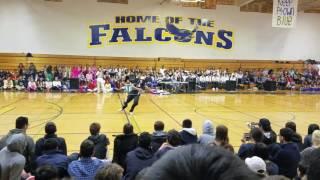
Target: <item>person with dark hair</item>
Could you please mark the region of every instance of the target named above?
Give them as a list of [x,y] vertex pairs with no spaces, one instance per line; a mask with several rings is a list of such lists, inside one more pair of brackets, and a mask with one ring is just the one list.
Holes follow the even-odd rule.
[[24,150],[26,137],[21,133],[17,134],[14,134],[7,139],[7,144],[0,152],[0,179],[3,180],[16,180],[20,179],[21,174],[24,168],[26,162],[25,158],[22,154]]
[[154,124],[154,131],[152,135],[152,139],[151,146],[153,152],[156,152],[165,141],[166,141],[167,137],[167,133],[165,132],[164,131],[164,123],[161,121],[156,121]]
[[112,163],[102,168],[96,173],[95,180],[121,180],[123,175],[123,168],[118,165],[119,164]]
[[278,175],[279,173],[279,168],[274,162],[270,161],[270,157],[267,145],[264,145],[266,144],[259,142],[261,143],[256,143],[253,148],[253,156],[255,156],[259,157],[263,159],[266,165],[266,170],[268,175]]
[[94,154],[93,156],[99,159],[106,159],[107,150],[107,146],[110,144],[109,140],[105,134],[100,134],[100,129],[101,127],[99,123],[92,123],[90,126],[90,131],[91,137],[90,135],[87,139],[92,141],[93,142],[95,146],[94,150]]
[[198,142],[201,144],[202,144],[206,145],[211,143],[214,142],[215,137],[213,123],[209,120],[205,120],[203,124],[203,134],[199,136]]
[[154,155],[151,149],[151,136],[148,132],[144,132],[140,134],[138,142],[138,146],[135,150],[128,152],[126,159],[126,171],[123,179],[126,180],[134,180],[136,175],[143,169],[152,165],[152,164],[155,160]]
[[173,150],[177,147],[181,145],[182,141],[179,132],[173,129],[169,131],[168,130],[167,137],[167,142],[162,145],[156,153],[155,155],[157,159],[160,159],[163,155],[167,153],[168,151]]
[[[138,105],[141,92],[143,92],[143,83],[138,80],[136,82],[132,83],[128,83],[127,85],[128,91],[127,89],[128,95],[126,100],[123,104],[121,111],[124,111],[125,109],[132,100],[134,101],[129,112],[130,112],[130,115],[133,115],[133,112],[136,106]],[[129,79],[126,80],[129,81]]]
[[36,141],[35,150],[35,156],[38,157],[44,154],[44,144],[47,139],[55,139],[58,143],[58,150],[62,152],[65,155],[67,155],[67,146],[64,138],[60,137],[59,138],[56,134],[57,128],[54,122],[47,122],[45,126],[45,133],[44,137],[41,138]]
[[53,138],[48,138],[50,139],[46,139],[43,146],[44,153],[36,159],[36,167],[40,167],[46,165],[50,165],[58,169],[59,173],[59,177],[62,178],[68,176],[68,172],[67,172],[69,161],[68,157],[60,151],[58,149],[58,143],[57,139]]
[[303,146],[302,139],[301,135],[296,132],[296,124],[292,121],[290,121],[286,123],[285,126],[287,128],[291,128],[289,129],[293,130],[294,133],[292,137],[292,142],[296,143],[299,149],[299,151],[302,151],[303,150]]
[[232,145],[230,143],[229,145],[228,129],[227,127],[223,125],[220,125],[216,127],[216,134],[214,142],[209,144],[211,146],[219,146],[224,148],[225,149],[230,150],[230,152],[234,153],[234,149]]
[[17,134],[23,134],[25,137],[25,147],[23,153],[24,156],[26,161],[24,169],[26,172],[30,172],[32,169],[32,164],[35,148],[34,142],[32,138],[26,134],[29,124],[28,119],[29,118],[21,116],[16,119],[16,128],[9,131],[9,133],[0,140],[0,149],[2,149],[8,144],[8,140],[10,139],[12,135]]
[[304,149],[312,146],[312,134],[315,130],[319,130],[320,129],[318,124],[310,124],[308,128],[308,135],[305,136],[303,146]]
[[298,164],[300,160],[300,156],[299,149],[296,143],[293,143],[292,140],[294,133],[293,129],[287,128],[284,128],[280,129],[280,136],[281,148],[278,152],[271,160],[277,164],[279,168],[279,174],[285,176],[289,178],[294,178],[297,174],[297,170]]
[[[42,166],[37,169],[36,170],[34,178],[36,180],[58,180],[59,178],[59,173],[58,169],[55,168],[55,167],[48,165],[44,165],[46,166]],[[28,178],[27,180],[29,180]]]
[[123,128],[123,133],[125,134],[118,135],[116,136],[114,141],[113,158],[112,162],[119,164],[123,168],[125,169],[125,161],[127,153],[133,150],[137,147],[138,141],[138,135],[134,133],[133,128],[133,127],[130,123],[126,123]]
[[269,145],[275,143],[276,143],[277,139],[277,137],[276,133],[272,130],[270,121],[268,119],[264,118],[263,118],[259,120],[259,127],[263,132],[264,136],[263,139],[263,143],[267,144],[265,145]]
[[183,128],[181,132],[180,130],[180,134],[182,139],[182,143],[185,145],[190,144],[197,143],[197,134],[195,129],[193,128],[192,127],[192,121],[189,119],[185,119],[184,121],[183,119],[182,126]]
[[262,131],[258,128],[252,128],[250,132],[250,140],[249,138],[247,143],[245,139],[242,140],[243,144],[240,147],[238,152],[238,156],[243,160],[249,157],[252,157],[253,155],[253,149],[256,143],[261,143],[263,139],[264,136]]
[[71,177],[77,179],[94,179],[96,172],[106,164],[104,161],[95,158],[91,158],[94,152],[94,144],[92,141],[88,140],[84,140],[81,144],[80,149],[80,159],[75,161],[73,161],[69,164],[68,168],[68,172]]
[[256,180],[260,179],[258,175],[249,170],[247,166],[237,157],[228,151],[218,147],[214,147],[201,145],[197,144],[191,144],[193,145],[183,146],[167,153],[166,155],[157,161],[148,169],[143,178],[143,179],[148,180],[150,179],[155,180],[193,180],[200,179],[207,180],[211,179],[218,180]]

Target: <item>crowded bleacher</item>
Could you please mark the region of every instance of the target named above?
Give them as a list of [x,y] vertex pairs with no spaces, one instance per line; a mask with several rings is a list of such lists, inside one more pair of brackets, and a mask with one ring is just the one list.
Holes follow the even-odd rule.
[[224,125],[216,125],[210,120],[203,121],[203,132],[196,132],[192,125],[192,120],[188,119],[183,120],[181,129],[172,129],[166,132],[165,124],[161,121],[155,121],[154,126],[154,132],[144,132],[136,134],[132,125],[128,123],[123,126],[123,134],[117,135],[114,140],[113,157],[107,157],[109,138],[100,131],[101,127],[99,123],[92,123],[89,128],[88,136],[79,146],[79,151],[71,154],[67,153],[67,143],[64,138],[56,134],[57,128],[54,122],[49,122],[44,126],[45,135],[37,140],[31,138],[28,134],[29,119],[21,116],[16,119],[15,128],[9,131],[7,135],[3,136],[0,141],[0,179],[6,179],[49,180],[58,179],[135,180],[160,180],[167,179],[178,180],[183,179],[187,180],[204,179],[246,180],[265,179],[287,179],[318,180],[320,173],[320,132],[318,124],[310,124],[307,130],[307,135],[303,138],[297,131],[296,124],[292,121],[287,122],[279,132],[274,132],[269,119],[263,118],[249,124],[250,132],[243,135],[242,144],[237,152],[229,142],[228,127]]
[[[132,69],[117,66],[113,67],[98,67],[94,65],[75,66],[71,67],[64,65],[55,66],[47,65],[42,68],[36,66],[32,63],[24,65],[20,63],[15,71],[10,71],[0,70],[0,89],[6,91],[10,90],[23,91],[41,91],[63,91],[67,92],[75,88],[70,86],[70,79],[77,79],[79,86],[75,89],[81,92],[112,92],[119,91],[123,89],[126,77],[130,78],[143,80],[147,86],[155,90],[158,88],[167,90],[177,89],[175,84],[178,82],[183,86],[183,82],[189,82],[193,81],[195,84],[194,90],[210,90],[217,91],[225,89],[228,81],[233,81],[236,89],[241,89],[264,90],[264,85],[267,81],[274,82],[278,89],[283,90],[320,91],[320,72],[318,66],[309,66],[302,71],[298,71],[294,69],[266,69],[247,70],[239,69],[236,71],[231,71],[227,69],[215,68],[211,68],[199,70],[173,69],[169,69],[161,68],[158,70],[151,68],[141,69],[137,67]],[[182,91],[174,91],[176,92],[187,92],[186,88],[178,88]],[[163,83],[170,84],[164,87]],[[100,75],[101,81],[98,80]]]

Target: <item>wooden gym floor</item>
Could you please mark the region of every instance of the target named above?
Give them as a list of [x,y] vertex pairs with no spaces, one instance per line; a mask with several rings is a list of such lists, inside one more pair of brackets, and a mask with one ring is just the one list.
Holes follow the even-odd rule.
[[[27,132],[36,140],[44,134],[44,126],[47,121],[52,121],[56,123],[58,130],[57,134],[66,138],[69,153],[78,151],[81,141],[85,139],[89,134],[89,125],[93,122],[99,122],[102,127],[101,131],[109,137],[111,143],[109,154],[111,157],[113,146],[113,135],[121,133],[123,124],[129,121],[134,125],[135,132],[139,133],[145,131],[153,132],[153,123],[157,120],[161,120],[165,122],[165,130],[174,129],[181,130],[180,124],[184,118],[190,118],[199,135],[202,133],[202,124],[204,120],[208,119],[212,120],[215,125],[224,124],[229,128],[229,134],[231,143],[237,150],[241,143],[240,140],[243,136],[243,133],[248,131],[246,122],[258,121],[259,118],[265,117],[270,119],[273,127],[276,132],[288,121],[296,121],[298,132],[304,136],[307,132],[308,123],[320,123],[320,95],[282,94],[183,94],[163,96],[147,94],[142,94],[138,105],[133,116],[117,111],[121,108],[120,101],[126,98],[126,94],[90,94],[68,93],[35,93],[13,92],[0,92],[0,136],[5,134],[11,129],[15,127],[15,118],[22,115],[29,117],[30,126]],[[130,103],[127,109],[131,107]]]

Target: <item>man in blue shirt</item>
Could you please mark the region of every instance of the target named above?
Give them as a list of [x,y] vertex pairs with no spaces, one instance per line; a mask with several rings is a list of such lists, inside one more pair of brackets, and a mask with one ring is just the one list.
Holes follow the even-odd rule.
[[71,162],[68,168],[68,172],[71,177],[77,180],[93,180],[96,174],[96,172],[106,164],[104,161],[98,159],[92,158],[92,157],[94,150],[94,143],[90,140],[86,140],[81,143],[80,150],[80,159],[76,161]]

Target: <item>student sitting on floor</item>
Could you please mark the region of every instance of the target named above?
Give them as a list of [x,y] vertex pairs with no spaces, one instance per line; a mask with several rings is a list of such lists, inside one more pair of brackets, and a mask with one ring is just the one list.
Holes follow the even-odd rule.
[[33,92],[37,90],[37,86],[35,81],[34,81],[32,77],[30,77],[29,80],[27,90],[31,92]]
[[61,90],[62,87],[61,82],[58,78],[59,77],[55,77],[55,79],[52,83],[52,90]]
[[4,83],[3,88],[5,90],[9,90],[13,88],[13,82],[10,76],[7,76],[3,83]]

